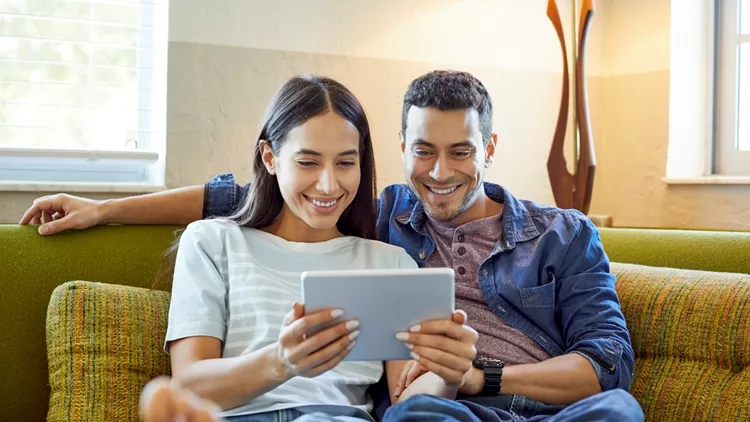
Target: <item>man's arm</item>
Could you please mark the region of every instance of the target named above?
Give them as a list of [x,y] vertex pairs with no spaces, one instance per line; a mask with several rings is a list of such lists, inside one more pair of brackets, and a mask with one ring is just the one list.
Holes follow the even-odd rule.
[[[634,367],[634,354],[630,341],[630,337],[614,286],[616,278],[610,273],[608,260],[600,241],[598,231],[588,219],[581,216],[573,219],[576,229],[557,274],[557,312],[567,346],[564,354],[539,363],[506,367],[503,372],[501,394],[520,394],[548,404],[570,404],[600,392],[617,388],[630,389]],[[469,373],[467,385],[460,392],[467,394],[478,394],[484,386],[484,372],[474,368]]]
[[213,178],[204,185],[199,185],[173,189],[161,192],[118,199],[99,201],[63,194],[48,196],[37,199],[25,213],[19,224],[41,224],[39,234],[48,235],[71,229],[83,229],[102,224],[184,225],[211,216],[228,216],[244,198],[248,189],[236,184],[231,174],[223,174]]

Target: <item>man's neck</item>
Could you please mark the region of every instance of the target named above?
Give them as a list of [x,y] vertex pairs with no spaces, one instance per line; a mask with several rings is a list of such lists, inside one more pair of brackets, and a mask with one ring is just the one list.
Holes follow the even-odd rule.
[[494,201],[488,197],[484,191],[482,191],[471,206],[463,213],[457,216],[452,222],[456,225],[462,225],[474,221],[499,215],[503,213],[503,204]]

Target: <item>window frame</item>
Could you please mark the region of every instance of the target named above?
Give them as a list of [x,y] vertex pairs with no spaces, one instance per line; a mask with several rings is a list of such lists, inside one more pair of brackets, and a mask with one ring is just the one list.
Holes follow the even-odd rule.
[[740,34],[740,0],[716,0],[715,8],[716,20],[716,30],[714,34],[715,62],[714,82],[715,96],[715,114],[713,148],[713,173],[721,175],[736,176],[750,176],[750,152],[737,149],[738,136],[739,78],[738,71],[739,45],[746,43],[750,44],[750,34]]
[[[155,23],[157,3],[162,3],[168,17],[168,0],[139,0],[141,22],[146,22],[139,35],[141,41],[137,47],[138,96],[138,119],[137,138],[132,140],[134,149],[109,150],[0,147],[0,191],[36,191],[69,190],[80,192],[151,192],[165,189],[166,111],[166,72],[162,75],[165,80],[154,83],[158,76],[154,68],[166,68],[167,53],[166,22]],[[161,103],[162,107],[156,110],[161,116],[154,120],[155,111],[153,105]],[[163,66],[154,66],[155,60],[164,60]],[[142,108],[142,104],[151,104],[147,111]],[[164,49],[160,55],[155,54],[160,47]],[[149,67],[143,67],[140,63],[149,63]],[[164,96],[157,99],[154,95]]]

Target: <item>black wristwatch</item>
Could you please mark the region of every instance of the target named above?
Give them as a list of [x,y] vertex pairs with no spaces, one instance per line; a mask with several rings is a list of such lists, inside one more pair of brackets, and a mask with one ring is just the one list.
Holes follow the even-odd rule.
[[504,362],[500,360],[483,357],[479,357],[473,360],[473,366],[478,369],[482,369],[484,372],[484,387],[480,395],[498,395],[500,391],[502,383],[502,373],[503,375]]

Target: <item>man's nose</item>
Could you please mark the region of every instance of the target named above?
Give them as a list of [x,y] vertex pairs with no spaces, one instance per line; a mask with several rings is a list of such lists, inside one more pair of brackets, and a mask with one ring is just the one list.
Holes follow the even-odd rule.
[[439,182],[447,180],[453,177],[453,172],[450,167],[450,165],[447,158],[443,157],[438,157],[435,161],[432,169],[429,174],[433,179]]

